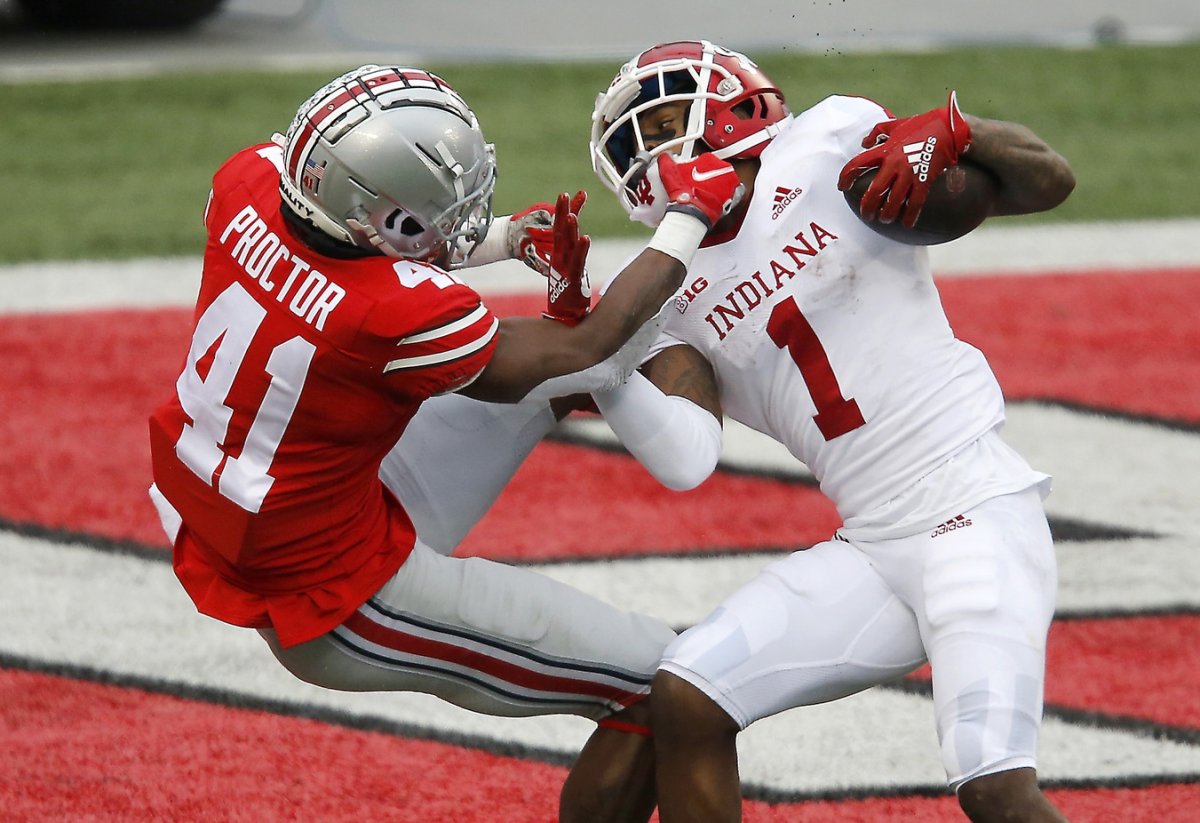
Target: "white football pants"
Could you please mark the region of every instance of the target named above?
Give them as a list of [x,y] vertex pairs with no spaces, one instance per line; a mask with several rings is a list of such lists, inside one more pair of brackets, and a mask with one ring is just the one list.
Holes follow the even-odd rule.
[[929,660],[932,668],[935,715],[945,770],[953,788],[977,776],[1035,764],[1036,744],[1041,720],[1046,637],[1053,613],[1057,580],[1054,549],[1037,488],[988,500],[955,518],[956,525],[898,539],[868,542],[833,539],[774,562],[717,608],[705,621],[682,634],[665,652],[662,668],[701,688],[743,728],[758,719],[792,708],[834,700],[904,675]]

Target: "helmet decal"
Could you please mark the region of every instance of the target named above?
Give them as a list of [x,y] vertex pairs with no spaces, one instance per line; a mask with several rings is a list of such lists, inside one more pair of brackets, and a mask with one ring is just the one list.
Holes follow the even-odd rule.
[[301,177],[301,185],[303,190],[315,195],[319,193],[320,182],[324,175],[324,171],[327,164],[326,159],[319,162],[314,160],[310,157],[306,162]]

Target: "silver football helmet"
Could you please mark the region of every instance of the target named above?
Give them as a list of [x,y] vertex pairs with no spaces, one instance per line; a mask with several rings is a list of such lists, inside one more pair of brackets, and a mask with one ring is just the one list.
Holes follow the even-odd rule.
[[276,136],[284,147],[284,170],[281,176],[281,197],[299,217],[338,240],[396,257],[434,260],[448,250],[447,265],[458,266],[486,234],[492,220],[491,204],[496,177],[495,148],[485,141],[474,114],[462,98],[438,76],[418,68],[366,65],[340,76],[319,90],[300,108],[285,136]]

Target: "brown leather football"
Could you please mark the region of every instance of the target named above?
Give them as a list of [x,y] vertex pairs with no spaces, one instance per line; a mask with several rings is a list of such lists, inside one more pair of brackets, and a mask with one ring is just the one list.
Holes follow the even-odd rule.
[[[876,220],[864,221],[869,228],[888,238],[912,245],[933,245],[947,242],[961,237],[979,226],[990,213],[998,191],[998,182],[990,171],[963,158],[958,164],[950,167],[934,181],[927,200],[913,229],[906,228],[899,219],[887,225]],[[861,175],[845,193],[845,199],[856,215],[859,215],[859,202],[878,170],[872,169]]]

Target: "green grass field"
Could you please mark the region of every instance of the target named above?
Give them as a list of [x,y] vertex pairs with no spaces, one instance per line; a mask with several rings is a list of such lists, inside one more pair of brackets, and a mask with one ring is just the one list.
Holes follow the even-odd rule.
[[[200,217],[212,172],[231,152],[285,128],[298,105],[333,73],[329,72],[172,74],[144,79],[0,85],[0,145],[8,155],[0,173],[4,204],[0,224],[0,262],[197,254],[203,244]],[[1052,215],[1019,218],[1026,222],[1200,216],[1200,164],[1194,159],[1200,136],[1200,44],[1166,47],[1111,47],[1077,50],[999,47],[952,50],[935,54],[759,55],[761,66],[785,90],[794,111],[835,92],[870,96],[902,115],[943,104],[947,88],[957,88],[964,111],[1026,123],[1072,161],[1080,184],[1071,199]],[[592,193],[583,228],[597,237],[638,233],[591,172],[586,146],[592,102],[617,69],[616,61],[555,64],[431,64],[474,105],[488,139],[496,143],[501,171],[495,206],[502,213],[577,187]]]

